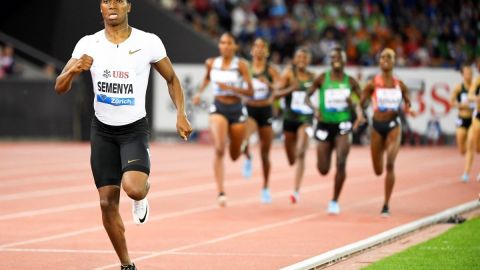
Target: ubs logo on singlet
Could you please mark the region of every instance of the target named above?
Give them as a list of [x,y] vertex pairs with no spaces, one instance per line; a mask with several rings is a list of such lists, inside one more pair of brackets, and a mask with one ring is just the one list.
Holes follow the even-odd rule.
[[114,71],[112,72],[113,78],[128,79],[129,77],[129,72],[123,71]]
[[111,72],[109,70],[105,70],[103,73],[103,77],[107,79],[111,77]]
[[102,76],[107,79],[111,77],[115,78],[124,79],[128,79],[129,77],[129,72],[123,71],[116,71],[104,70],[103,74]]

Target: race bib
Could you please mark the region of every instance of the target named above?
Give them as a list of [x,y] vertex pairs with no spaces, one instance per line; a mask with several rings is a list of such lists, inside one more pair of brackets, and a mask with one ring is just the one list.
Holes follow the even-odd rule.
[[461,93],[460,98],[460,102],[461,104],[465,104],[469,102],[468,99],[468,93]]
[[315,137],[319,140],[323,141],[326,140],[329,134],[327,130],[317,129],[315,133]]
[[381,111],[397,111],[399,108],[402,101],[402,93],[400,89],[396,88],[392,89],[380,88],[376,90],[376,96],[378,109]]
[[114,106],[134,106],[135,102],[134,87],[133,82],[136,81],[136,72],[132,69],[120,69],[122,68],[114,69],[106,68],[97,66],[97,67],[92,68],[92,76],[97,102]]
[[210,79],[212,84],[214,95],[219,96],[226,96],[235,95],[234,91],[229,90],[225,90],[221,89],[218,83],[222,83],[227,85],[228,86],[238,87],[242,85],[242,82],[240,77],[239,76],[238,71],[234,70],[228,70],[212,69],[210,73]]
[[269,89],[267,84],[263,82],[256,78],[254,78],[253,77],[252,82],[254,93],[253,99],[258,100],[263,100],[268,98],[269,93]]
[[305,103],[306,92],[302,91],[294,91],[293,93],[292,91],[291,110],[295,112],[301,114],[313,114],[313,110],[307,105]]
[[350,132],[353,126],[352,122],[348,121],[343,122],[339,123],[339,131],[341,135],[342,135],[346,134]]
[[344,111],[348,108],[348,104],[347,100],[350,96],[351,90],[346,88],[342,89],[329,89],[325,90],[324,96],[325,102],[325,107],[327,111],[334,111],[332,112]]

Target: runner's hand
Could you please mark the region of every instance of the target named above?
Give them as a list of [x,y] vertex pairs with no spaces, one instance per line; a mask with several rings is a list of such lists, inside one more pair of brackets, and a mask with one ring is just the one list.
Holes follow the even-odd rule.
[[93,59],[91,56],[84,54],[78,60],[72,68],[71,71],[78,74],[84,71],[89,71],[93,63]]
[[198,92],[197,94],[195,94],[192,100],[193,105],[199,105],[201,102],[201,96]]
[[177,116],[177,125],[176,123],[177,132],[182,139],[186,141],[188,140],[188,138],[192,132],[192,128],[190,123],[187,118],[185,114],[183,114]]
[[363,115],[364,114],[359,114],[361,115],[358,115],[356,120],[353,126],[353,130],[356,131],[360,125],[364,124],[366,121],[366,120]]
[[409,110],[408,113],[409,116],[414,117],[418,116],[419,114],[419,112],[411,110]]
[[220,89],[225,91],[228,90],[233,90],[232,86],[230,86],[224,83],[217,83],[217,84],[220,88]]
[[317,121],[321,121],[322,119],[320,111],[317,109],[315,109],[314,112],[314,117],[315,117]]

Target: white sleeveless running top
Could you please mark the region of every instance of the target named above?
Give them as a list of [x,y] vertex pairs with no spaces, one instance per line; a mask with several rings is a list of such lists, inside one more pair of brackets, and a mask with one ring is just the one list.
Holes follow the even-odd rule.
[[240,74],[239,67],[239,63],[240,59],[238,57],[234,57],[231,62],[230,66],[226,69],[222,69],[223,58],[221,56],[214,59],[210,72],[210,76],[211,86],[215,97],[216,96],[230,96],[237,95],[233,92],[228,90],[223,90],[219,87],[217,83],[224,83],[231,86],[240,87],[242,86],[243,79]]
[[119,45],[114,44],[107,40],[104,29],[92,35],[88,35],[82,38],[77,44],[72,54],[72,58],[79,59],[83,54],[87,54],[93,58],[93,63],[90,70],[93,82],[95,116],[103,123],[114,126],[126,125],[136,121],[146,116],[145,103],[146,92],[151,65],[161,60],[167,56],[166,51],[162,42],[158,36],[133,28],[130,37]]

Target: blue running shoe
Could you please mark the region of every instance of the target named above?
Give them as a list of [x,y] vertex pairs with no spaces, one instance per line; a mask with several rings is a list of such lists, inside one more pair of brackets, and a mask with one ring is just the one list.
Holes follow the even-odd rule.
[[263,188],[261,194],[261,202],[264,204],[269,204],[273,201],[272,200],[269,189],[267,188]]
[[469,181],[469,177],[468,173],[465,172],[461,177],[461,181],[464,183],[467,183]]
[[250,179],[252,175],[252,158],[248,159],[247,157],[244,162],[243,167],[242,173],[243,175],[246,179]]
[[332,201],[329,202],[327,212],[332,215],[338,215],[340,212],[340,207],[337,201],[332,200]]

